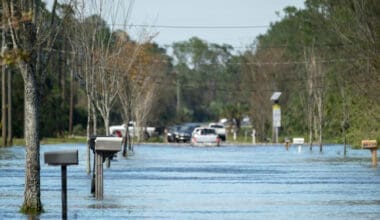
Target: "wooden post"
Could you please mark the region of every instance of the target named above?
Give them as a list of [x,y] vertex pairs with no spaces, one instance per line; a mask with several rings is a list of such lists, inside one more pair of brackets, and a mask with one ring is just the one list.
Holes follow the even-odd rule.
[[375,140],[362,140],[362,147],[363,149],[367,149],[371,150],[372,158],[372,163],[373,167],[377,167],[377,141]]
[[372,157],[372,163],[373,167],[377,167],[377,149],[371,149]]
[[103,198],[103,153],[97,151],[96,154],[96,163],[95,182],[95,198],[99,200],[102,200]]
[[95,142],[95,176],[95,198],[99,200],[103,200],[104,184],[104,173],[103,166],[104,158],[111,158],[113,155],[121,150],[122,138],[120,137],[96,137]]

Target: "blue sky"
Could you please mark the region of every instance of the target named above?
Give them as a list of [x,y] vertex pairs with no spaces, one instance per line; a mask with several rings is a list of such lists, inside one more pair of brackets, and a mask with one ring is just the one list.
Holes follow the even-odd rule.
[[257,26],[259,27],[241,28],[211,29],[203,28],[180,28],[176,29],[162,28],[152,28],[152,31],[160,32],[154,40],[160,44],[170,44],[175,41],[181,41],[186,40],[193,36],[197,36],[207,41],[220,44],[225,43],[230,44],[235,47],[244,47],[253,42],[258,35],[265,33],[270,23],[281,19],[276,15],[276,11],[281,12],[284,7],[291,5],[295,6],[299,8],[303,7],[304,0],[187,0],[136,0],[133,6],[133,10],[129,22],[133,24],[147,24],[181,26],[209,26],[213,27],[228,26]]
[[[161,45],[169,45],[175,42],[188,40],[191,36],[196,36],[211,43],[229,44],[238,49],[242,49],[252,43],[259,34],[265,33],[270,23],[280,20],[283,8],[287,6],[294,6],[301,9],[304,5],[304,0],[134,0],[103,0],[103,5],[102,16],[106,19],[109,24],[116,24],[113,29],[120,29],[127,19],[127,24],[131,25],[153,25],[147,29],[151,33],[155,33],[158,35],[152,40]],[[87,13],[98,13],[101,0],[85,0]],[[141,31],[142,27],[131,27],[127,29],[132,38],[137,39]],[[128,5],[133,2],[130,16],[126,17]],[[154,27],[155,26],[180,26],[181,28],[170,27],[172,28]],[[232,27],[249,26],[244,28],[230,28]],[[110,14],[116,14],[117,16],[112,18]],[[280,11],[280,17],[275,13]],[[45,0],[50,3],[53,0]],[[229,26],[229,28],[219,28],[222,27]],[[199,28],[188,28],[195,26]]]

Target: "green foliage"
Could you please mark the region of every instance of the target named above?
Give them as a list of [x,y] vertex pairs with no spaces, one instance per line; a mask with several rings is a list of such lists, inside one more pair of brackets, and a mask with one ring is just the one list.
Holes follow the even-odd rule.
[[[322,87],[324,93],[323,98],[323,135],[326,139],[338,142],[343,141],[344,127],[346,129],[348,141],[354,145],[359,144],[361,139],[370,138],[377,138],[379,134],[378,127],[379,123],[380,89],[375,85],[379,78],[379,55],[372,52],[379,49],[379,43],[375,39],[379,32],[380,7],[376,1],[366,0],[361,2],[350,0],[335,1],[315,0],[307,0],[304,9],[298,9],[290,7],[284,9],[284,15],[281,20],[273,24],[266,34],[260,36],[257,41],[258,49],[254,55],[254,59],[269,63],[274,62],[283,63],[291,61],[289,65],[283,65],[283,69],[278,69],[273,66],[260,66],[255,69],[256,74],[262,74],[264,78],[269,78],[272,84],[269,88],[284,91],[281,100],[283,116],[283,131],[286,135],[301,134],[308,134],[307,110],[308,106],[307,89],[309,74],[304,61],[310,53],[317,54],[319,70],[324,72],[324,84],[317,84],[315,89]],[[290,74],[283,77],[285,71]],[[361,61],[364,56],[366,61]]]
[[86,131],[82,125],[80,124],[76,124],[73,128],[73,134],[75,135],[84,136],[86,135]]
[[[156,63],[163,63],[159,68],[153,67],[155,80],[160,85],[149,121],[155,125],[161,126],[188,121],[216,121],[223,117],[236,120],[238,124],[243,117],[249,115],[258,134],[258,141],[262,141],[271,136],[272,117],[270,96],[275,91],[282,91],[280,102],[282,113],[282,123],[281,136],[308,136],[309,131],[308,110],[312,109],[313,116],[317,114],[315,105],[309,106],[308,80],[312,79],[315,83],[313,90],[323,88],[323,135],[326,139],[336,142],[342,142],[345,130],[349,142],[353,145],[358,145],[363,138],[380,139],[380,91],[378,87],[380,63],[379,51],[380,45],[378,38],[380,34],[380,4],[375,0],[356,1],[352,0],[329,1],[325,0],[307,0],[303,9],[288,7],[283,10],[281,20],[271,24],[269,30],[257,38],[254,49],[245,51],[237,55],[232,54],[233,48],[229,45],[221,45],[208,42],[196,37],[173,44],[173,57],[169,57],[164,49],[155,44],[151,45],[147,51],[153,56]],[[69,61],[74,58],[72,54],[59,52],[70,49],[69,42],[78,38],[74,27],[84,27],[86,32],[96,33],[95,39],[82,39],[95,43],[94,47],[98,48],[107,43],[115,47],[116,36],[122,34],[130,41],[126,32],[112,32],[103,18],[98,15],[92,15],[82,21],[76,20],[75,8],[68,5],[58,5],[58,15],[51,15],[45,10],[44,18],[54,16],[64,25],[53,46],[54,51],[47,68],[41,91],[41,136],[46,137],[62,136],[67,133],[68,125],[70,72],[73,65]],[[74,134],[84,134],[87,120],[86,97],[82,80],[77,73],[75,80]],[[15,72],[12,79],[13,89],[13,120],[14,136],[23,137],[23,78]],[[323,73],[323,80],[312,78],[307,66],[312,54],[316,57],[317,66]],[[10,49],[6,62],[12,63],[18,57],[28,59],[28,52],[22,51],[12,53]],[[121,123],[121,105],[116,103],[115,108],[111,113],[111,122]],[[177,87],[179,85],[180,105],[177,112]],[[77,64],[75,71],[80,72],[82,64]],[[43,51],[39,58],[46,59]]]

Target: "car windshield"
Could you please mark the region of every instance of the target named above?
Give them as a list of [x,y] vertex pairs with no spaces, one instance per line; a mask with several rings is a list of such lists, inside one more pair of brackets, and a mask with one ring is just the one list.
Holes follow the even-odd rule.
[[183,127],[178,130],[181,132],[186,132],[186,133],[190,132],[190,128],[188,127]]
[[202,135],[215,134],[215,130],[213,129],[203,129],[201,132]]
[[216,128],[223,128],[223,126],[221,125],[212,125],[209,127]]
[[171,127],[169,128],[169,132],[175,132],[181,129],[179,128],[181,127],[175,126],[177,127]]

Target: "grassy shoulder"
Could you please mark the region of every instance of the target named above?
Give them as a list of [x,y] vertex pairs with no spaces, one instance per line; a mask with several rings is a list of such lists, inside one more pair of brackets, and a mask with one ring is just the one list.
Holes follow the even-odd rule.
[[[87,143],[87,136],[66,136],[64,137],[46,137],[41,139],[40,144],[52,144],[73,143]],[[237,144],[252,144],[252,136],[247,132],[241,132],[243,133],[237,136],[235,141],[232,134],[227,134],[227,142]],[[162,136],[157,137],[153,137],[146,140],[141,141],[147,143],[165,143]],[[343,144],[341,138],[327,138],[322,142],[332,144]],[[26,141],[22,138],[14,138],[12,146],[24,146]],[[360,143],[353,144],[349,142],[348,145],[354,148],[360,148]],[[284,143],[285,137],[280,135],[279,139],[279,143]],[[138,143],[138,139],[133,139],[134,143]],[[0,146],[1,148],[2,139],[0,136]],[[255,141],[258,143],[261,141],[257,140]],[[307,142],[307,138],[305,138],[305,142]],[[302,137],[302,135],[299,136]]]
[[[51,137],[43,138],[40,140],[40,144],[52,144],[71,143],[85,143],[87,142],[87,138],[84,136],[68,136],[66,137]],[[25,146],[25,140],[22,138],[14,138],[13,141],[12,146]],[[2,143],[2,138],[0,138],[0,143]]]

